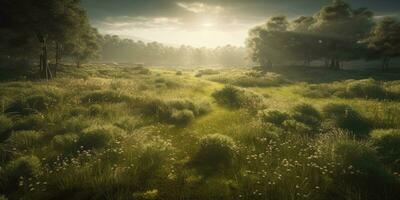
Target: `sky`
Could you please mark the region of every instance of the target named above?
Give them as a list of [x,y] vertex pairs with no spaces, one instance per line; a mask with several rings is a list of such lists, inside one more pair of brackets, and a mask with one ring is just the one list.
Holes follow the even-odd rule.
[[[103,34],[109,34],[118,35],[123,38],[127,38],[135,40],[141,40],[146,42],[155,41],[174,46],[183,45],[189,45],[197,47],[212,47],[221,46],[229,44],[239,46],[243,46],[248,33],[248,30],[257,25],[262,24],[271,16],[286,15],[290,20],[302,15],[312,15],[325,5],[330,4],[331,0],[82,0],[82,4],[86,8],[92,24]],[[377,17],[386,16],[400,16],[400,0],[346,0],[354,7],[367,7],[374,11]]]

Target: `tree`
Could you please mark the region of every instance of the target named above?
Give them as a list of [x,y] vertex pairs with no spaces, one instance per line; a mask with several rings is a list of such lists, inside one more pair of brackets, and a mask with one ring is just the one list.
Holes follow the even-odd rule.
[[371,28],[373,24],[373,13],[366,8],[352,9],[350,5],[341,0],[334,0],[332,4],[324,7],[314,16],[315,22],[311,27],[311,31],[324,36],[324,38],[320,40],[325,48],[325,57],[330,59],[330,67],[333,69],[340,69],[341,61],[356,58],[359,56],[354,54],[355,50],[361,48],[359,43],[365,35]]
[[273,66],[273,63],[279,62],[285,58],[285,45],[282,45],[282,36],[288,28],[288,22],[284,16],[277,16],[271,18],[267,21],[265,25],[256,27],[249,31],[249,37],[246,42],[249,51],[250,57],[253,61],[262,65],[262,67],[268,68]]
[[[49,47],[54,45],[55,51],[54,51],[56,63],[55,70],[61,57],[61,48],[63,44],[70,40],[70,38],[79,35],[82,23],[80,22],[87,20],[87,16],[80,4],[80,0],[2,0],[0,6],[2,15],[5,19],[1,27],[1,32],[8,32],[11,37],[7,38],[8,43],[15,45],[14,48],[23,49],[29,47],[39,54],[40,68],[40,73],[42,78],[50,79],[54,76],[49,65],[49,54],[51,54]],[[31,41],[30,43],[22,42],[16,43],[12,41]]]
[[366,40],[368,47],[372,52],[376,56],[382,60],[382,70],[386,70],[389,66],[391,58],[400,57],[400,22],[393,18],[387,17],[380,21],[375,25],[371,31],[369,36]]
[[80,31],[76,36],[75,38],[70,38],[70,39],[66,44],[66,54],[72,57],[72,58],[75,62],[78,69],[81,65],[81,63],[98,56],[98,50],[99,50],[102,38],[100,34],[98,33],[97,29],[93,28],[88,24],[86,26],[82,26],[81,30]]
[[333,69],[340,69],[342,61],[357,59],[362,57],[365,47],[360,41],[363,39],[373,25],[373,13],[366,8],[352,9],[350,5],[341,0],[335,0],[331,5],[325,6],[312,17],[302,16],[289,23],[284,16],[279,16],[270,18],[265,25],[257,27],[249,31],[249,37],[247,41],[247,46],[250,51],[250,55],[253,61],[259,63],[264,66],[271,66],[272,62],[291,61],[298,61],[303,60],[304,65],[309,65],[312,60],[320,59],[324,59],[326,64]]

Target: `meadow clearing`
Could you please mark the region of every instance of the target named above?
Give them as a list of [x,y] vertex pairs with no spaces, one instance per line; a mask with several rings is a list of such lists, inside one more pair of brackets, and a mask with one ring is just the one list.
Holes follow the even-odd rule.
[[396,199],[400,196],[400,81],[397,73],[373,71],[336,71],[314,68],[294,68],[283,74],[284,67],[266,72],[248,68],[221,68],[196,70],[184,68],[150,68],[91,64],[79,69],[66,65],[60,69],[61,78],[48,81],[30,81],[20,77],[0,83],[0,99],[2,112],[0,116],[0,193],[1,199],[205,199]]

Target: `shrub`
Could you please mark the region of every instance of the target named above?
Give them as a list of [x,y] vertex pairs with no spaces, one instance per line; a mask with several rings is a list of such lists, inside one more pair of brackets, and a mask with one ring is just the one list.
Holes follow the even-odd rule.
[[362,136],[368,134],[371,128],[371,127],[368,121],[361,116],[358,112],[351,107],[347,105],[343,104],[327,104],[323,109],[323,114],[325,118],[326,119],[330,121],[336,126],[343,129],[348,130],[357,135],[358,136]]
[[41,112],[46,111],[50,108],[51,108],[57,105],[59,101],[59,97],[52,93],[48,93],[50,94],[38,94],[29,96],[23,99],[18,100],[13,103],[10,105],[8,107],[5,111],[7,113],[12,113],[29,114],[37,112]]
[[281,126],[284,121],[288,120],[290,116],[286,113],[280,112],[281,111],[271,110],[265,110],[259,115],[261,115],[261,119],[263,123],[271,123],[275,125]]
[[287,132],[295,134],[304,134],[302,135],[309,134],[312,130],[312,129],[306,125],[302,123],[295,120],[287,120],[282,123],[282,126]]
[[170,119],[172,123],[176,124],[180,124],[184,125],[187,124],[192,121],[195,117],[192,111],[190,110],[185,109],[183,110],[176,110],[172,112],[171,119]]
[[369,98],[379,99],[383,99],[387,96],[386,93],[387,93],[385,89],[378,82],[373,79],[366,79],[364,80],[354,81],[347,84],[347,90],[346,88],[347,95],[348,97]]
[[109,90],[100,90],[92,92],[91,92],[87,94],[83,97],[81,98],[82,102],[87,103],[113,103],[128,102],[132,99],[129,96],[121,94],[117,92]]
[[60,123],[55,131],[55,132],[59,134],[72,133],[79,133],[90,126],[90,125],[89,121],[88,121],[83,118],[70,118]]
[[102,111],[102,106],[98,104],[93,104],[95,105],[90,105],[89,110],[89,115],[93,117],[96,116],[100,115]]
[[[363,193],[361,199],[379,199],[383,196],[387,196],[391,197],[392,195],[396,196],[396,191],[399,186],[395,179],[384,167],[380,162],[375,150],[368,144],[360,141],[348,140],[337,144],[335,148],[336,163],[341,163],[346,168],[341,175],[335,177],[334,182],[339,182],[337,185],[342,185],[339,183],[344,182],[345,187],[359,187]],[[339,189],[334,190],[338,191]]]
[[0,196],[0,200],[8,200],[5,196],[1,195]]
[[183,75],[182,71],[178,71],[177,70],[176,75],[179,76]]
[[19,118],[15,123],[13,129],[16,130],[39,130],[43,128],[46,124],[45,120],[43,116],[38,114],[34,114],[21,118]]
[[283,84],[287,82],[287,81],[283,79],[280,75],[272,73],[269,73],[265,74],[257,75],[253,74],[249,74],[242,76],[239,77],[234,80],[232,80],[232,84],[244,87],[265,87],[278,86]]
[[13,126],[13,122],[7,117],[3,115],[0,115],[0,142],[8,138],[9,136],[9,134],[8,133]]
[[216,134],[211,134],[213,135],[208,135],[204,137],[200,140],[200,146],[197,152],[192,159],[191,163],[197,168],[206,172],[209,172],[215,170],[220,170],[225,168],[229,168],[232,166],[234,157],[235,145],[234,141],[229,137],[224,135]]
[[35,131],[19,131],[12,133],[12,134],[5,142],[9,148],[15,148],[19,150],[25,150],[29,149],[33,147],[37,147],[41,144],[43,136],[43,133]]
[[141,106],[142,112],[147,115],[151,115],[156,117],[159,121],[164,122],[175,124],[181,124],[181,125],[189,123],[194,117],[202,115],[210,111],[210,107],[209,104],[198,104],[193,102],[189,100],[172,100],[166,101],[159,99],[144,99]]
[[124,132],[123,130],[113,126],[104,126],[100,127],[94,126],[95,127],[91,127],[84,131],[84,132],[80,137],[78,141],[78,145],[79,147],[83,147],[85,149],[100,149],[106,147],[117,139],[122,137],[124,136]]
[[260,95],[256,94],[252,92],[240,89],[233,86],[227,85],[229,86],[226,86],[221,90],[214,92],[212,95],[216,100],[219,104],[232,108],[239,108],[256,109],[264,107],[264,98]]
[[69,112],[70,116],[76,117],[82,115],[86,114],[87,113],[87,109],[83,107],[77,106],[79,107],[76,107],[72,108]]
[[385,164],[387,164],[395,170],[400,170],[400,130],[396,130],[390,129],[392,130],[377,130],[373,131],[372,135],[378,135],[380,136],[374,138],[374,145],[376,146],[378,154]]
[[37,157],[33,156],[24,156],[12,161],[6,165],[4,172],[5,172],[5,180],[8,193],[10,191],[11,191],[15,190],[21,177],[25,178],[26,179],[34,177],[39,175],[41,171],[41,163],[39,159]]
[[292,110],[293,114],[292,115],[293,119],[306,125],[310,127],[315,131],[316,130],[320,127],[322,117],[321,116],[320,112],[317,110],[312,106],[308,104],[302,104],[295,106]]
[[67,134],[63,135],[58,135],[52,138],[54,139],[51,140],[51,144],[54,149],[61,152],[66,153],[71,153],[76,151],[78,147],[77,144],[79,137],[78,135],[74,134]]
[[142,125],[142,121],[138,118],[130,117],[125,117],[118,120],[118,121],[114,123],[115,126],[127,131],[131,132],[138,128]]
[[199,69],[198,74],[203,75],[212,75],[219,74],[219,72],[213,69],[203,69],[205,70],[200,70]]

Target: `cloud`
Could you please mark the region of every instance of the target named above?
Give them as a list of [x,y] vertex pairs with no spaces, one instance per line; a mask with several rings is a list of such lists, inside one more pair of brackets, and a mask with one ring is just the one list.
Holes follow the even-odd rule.
[[169,29],[172,27],[176,27],[182,25],[182,24],[178,18],[156,17],[135,17],[124,16],[120,17],[109,17],[102,21],[96,25],[100,26],[104,29],[118,29],[122,30],[127,29],[162,29],[164,28]]
[[191,3],[181,2],[177,2],[176,5],[190,12],[192,12],[198,14],[206,12],[211,13],[217,14],[222,12],[224,10],[223,7],[219,6],[214,6],[208,5],[204,3],[196,2]]

